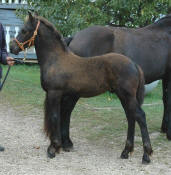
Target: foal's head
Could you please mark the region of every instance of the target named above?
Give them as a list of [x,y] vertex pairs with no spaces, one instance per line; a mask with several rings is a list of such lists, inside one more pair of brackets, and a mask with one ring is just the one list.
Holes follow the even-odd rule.
[[55,44],[57,42],[59,42],[63,49],[67,51],[67,47],[63,39],[62,35],[55,29],[54,25],[49,22],[44,18],[39,16],[31,16],[33,15],[29,12],[28,11],[29,15],[26,18],[24,25],[19,32],[17,36],[10,44],[10,49],[11,53],[18,54],[19,52],[24,50],[24,49],[33,45],[37,38],[37,36],[44,36],[44,37],[47,43],[48,40]]
[[[36,38],[32,38],[34,36],[34,32],[36,29],[36,27],[38,23],[38,19],[35,18],[37,17],[32,16],[32,15],[29,11],[29,15],[26,17],[24,25],[20,30],[17,36],[14,40],[10,42],[10,51],[15,54],[17,54],[21,51],[28,47],[28,46],[32,46],[34,44],[33,39],[34,39]],[[30,40],[30,42],[26,42],[28,41]],[[32,39],[32,40],[31,42],[31,37]]]

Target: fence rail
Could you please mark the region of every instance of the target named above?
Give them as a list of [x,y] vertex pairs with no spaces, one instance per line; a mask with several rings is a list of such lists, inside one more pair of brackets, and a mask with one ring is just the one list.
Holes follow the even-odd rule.
[[0,3],[5,4],[27,4],[27,1],[25,0],[0,0]]

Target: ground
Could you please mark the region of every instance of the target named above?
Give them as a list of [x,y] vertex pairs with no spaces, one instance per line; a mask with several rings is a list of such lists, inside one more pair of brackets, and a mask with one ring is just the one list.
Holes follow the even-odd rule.
[[[6,103],[5,104],[0,102],[0,144],[5,146],[5,151],[0,153],[0,175],[58,175],[56,174],[65,175],[135,175],[171,175],[171,148],[167,145],[168,141],[165,141],[166,145],[163,147],[164,145],[153,147],[154,153],[151,158],[152,162],[148,165],[141,165],[142,149],[141,145],[136,146],[133,154],[129,159],[125,160],[120,159],[120,154],[124,145],[123,142],[119,148],[117,144],[103,140],[92,142],[79,132],[77,127],[71,127],[71,136],[74,143],[74,150],[71,152],[65,152],[61,151],[61,153],[56,155],[54,159],[47,158],[46,151],[49,143],[43,132],[43,110],[33,108],[29,111],[25,111],[24,108],[19,110],[17,108],[13,108],[10,104]],[[153,140],[162,133],[156,132],[150,135]],[[123,141],[125,136],[119,138]],[[136,139],[140,139],[137,136]]]

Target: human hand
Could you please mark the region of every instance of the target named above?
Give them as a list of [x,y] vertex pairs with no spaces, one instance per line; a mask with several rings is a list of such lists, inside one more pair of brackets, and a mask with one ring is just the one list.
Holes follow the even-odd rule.
[[9,66],[13,66],[14,64],[14,59],[11,57],[7,57],[6,60],[7,58],[7,63]]

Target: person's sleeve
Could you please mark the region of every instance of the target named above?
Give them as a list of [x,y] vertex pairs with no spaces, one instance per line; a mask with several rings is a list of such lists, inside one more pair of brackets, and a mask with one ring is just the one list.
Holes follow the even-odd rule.
[[2,38],[2,45],[1,52],[2,50],[1,55],[2,53],[1,58],[2,65],[3,64],[7,64],[7,60],[6,59],[8,55],[7,53],[6,44],[5,34],[3,26],[1,24]]

